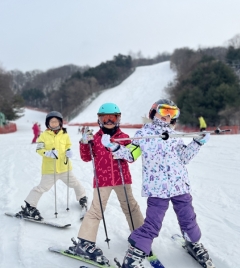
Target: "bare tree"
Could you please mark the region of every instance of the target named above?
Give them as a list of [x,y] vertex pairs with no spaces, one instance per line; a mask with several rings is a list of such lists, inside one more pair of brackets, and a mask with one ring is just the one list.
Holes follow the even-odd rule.
[[228,45],[234,47],[236,49],[240,48],[240,34],[235,35],[233,38],[232,37],[229,41],[228,39]]

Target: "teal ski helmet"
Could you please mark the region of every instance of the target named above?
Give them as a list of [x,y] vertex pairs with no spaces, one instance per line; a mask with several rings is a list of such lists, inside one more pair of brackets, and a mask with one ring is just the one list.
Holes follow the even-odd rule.
[[98,111],[98,115],[110,114],[114,114],[119,115],[121,114],[119,107],[116,104],[112,103],[106,103],[102,105],[101,105]]
[[121,112],[119,108],[116,104],[112,103],[105,103],[100,106],[100,107],[97,114],[98,114],[98,122],[101,128],[103,127],[105,123],[104,122],[101,117],[105,115],[115,115],[116,117],[114,121],[113,122],[110,118],[109,121],[117,127],[119,127],[121,116]]

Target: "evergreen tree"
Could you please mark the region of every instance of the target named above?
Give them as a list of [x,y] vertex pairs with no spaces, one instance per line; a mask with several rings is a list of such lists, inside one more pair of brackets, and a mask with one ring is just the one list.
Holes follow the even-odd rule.
[[212,57],[203,57],[202,59],[188,75],[186,78],[178,82],[174,90],[176,101],[181,111],[180,123],[187,124],[195,126],[199,123],[197,119],[199,115],[203,115],[209,125],[216,126],[220,124],[221,118],[221,111],[224,111],[228,106],[237,107],[240,99],[240,89],[237,77],[236,76],[231,68],[222,62],[214,60]]

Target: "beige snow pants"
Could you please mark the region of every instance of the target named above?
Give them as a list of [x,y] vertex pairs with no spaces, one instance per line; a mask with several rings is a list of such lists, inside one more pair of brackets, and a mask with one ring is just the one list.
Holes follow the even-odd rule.
[[[94,188],[93,196],[93,200],[90,208],[85,215],[82,223],[79,230],[78,237],[92,242],[96,242],[96,239],[99,225],[102,218],[101,210],[99,200],[97,188]],[[103,211],[105,211],[106,206],[112,190],[114,190],[117,196],[121,206],[122,210],[126,217],[129,227],[131,231],[133,230],[131,220],[129,213],[128,206],[123,185],[118,185],[120,186],[99,187],[100,194],[102,203]],[[128,198],[129,204],[134,226],[134,230],[143,224],[144,220],[143,216],[141,212],[138,204],[134,198],[132,193],[132,189],[130,183],[125,185]]]
[[[43,193],[49,191],[54,184],[54,174],[48,174],[46,175],[42,175],[42,177],[39,185],[33,188],[25,200],[29,204],[34,207],[37,207],[38,202],[41,197]],[[85,190],[84,188],[76,178],[73,174],[72,171],[69,171],[69,188],[73,188],[75,192],[77,202],[81,198],[85,196],[86,196]],[[64,172],[60,174],[56,173],[56,181],[59,180],[63,181],[67,186],[68,182],[68,172]]]

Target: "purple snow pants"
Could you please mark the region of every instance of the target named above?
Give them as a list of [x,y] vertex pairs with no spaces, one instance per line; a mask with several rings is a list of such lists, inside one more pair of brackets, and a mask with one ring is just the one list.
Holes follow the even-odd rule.
[[142,226],[132,232],[128,239],[129,242],[135,247],[143,251],[147,254],[151,253],[150,252],[153,239],[157,237],[159,233],[162,226],[162,222],[165,215],[165,213],[169,206],[169,201],[171,200],[175,212],[177,216],[181,231],[185,233],[192,242],[198,242],[201,236],[201,232],[198,225],[196,221],[196,215],[193,208],[192,203],[192,198],[190,194],[183,194],[185,195],[176,196],[166,199],[159,198],[155,197],[148,197],[147,204],[146,217]]

